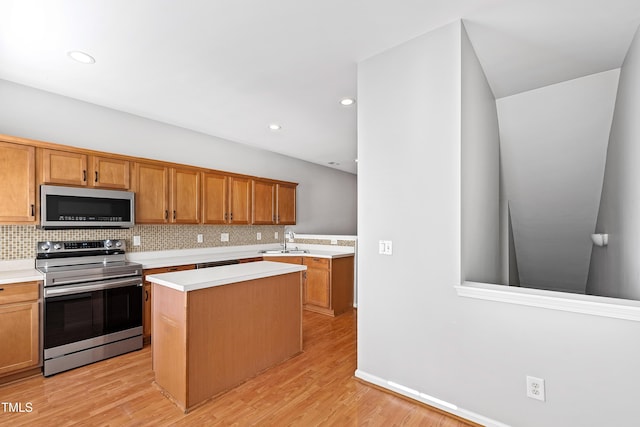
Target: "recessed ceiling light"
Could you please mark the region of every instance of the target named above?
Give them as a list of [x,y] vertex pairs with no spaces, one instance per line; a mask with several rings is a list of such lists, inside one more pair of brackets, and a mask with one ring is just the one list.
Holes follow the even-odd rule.
[[269,125],[269,129],[273,131],[277,131],[281,129],[281,125],[274,123],[273,123]]
[[78,62],[85,64],[91,64],[95,63],[95,59],[90,55],[86,53],[79,51],[69,51],[68,54],[69,57]]
[[356,101],[352,98],[344,98],[339,102],[344,106],[349,106],[354,104],[355,102]]

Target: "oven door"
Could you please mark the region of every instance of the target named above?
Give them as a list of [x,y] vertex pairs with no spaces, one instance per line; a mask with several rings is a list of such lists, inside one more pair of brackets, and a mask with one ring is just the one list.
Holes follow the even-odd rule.
[[62,286],[44,289],[44,350],[50,349],[68,344],[116,333],[138,327],[141,329],[143,305],[142,298],[142,282],[140,278],[108,280],[83,284]]

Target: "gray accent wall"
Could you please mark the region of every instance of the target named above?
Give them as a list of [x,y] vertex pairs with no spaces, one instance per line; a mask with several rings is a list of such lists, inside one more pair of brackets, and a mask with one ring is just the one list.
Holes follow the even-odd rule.
[[[295,232],[351,235],[356,234],[356,193],[357,179],[355,175],[303,161],[178,127],[6,81],[0,79],[0,133],[84,148],[185,164],[231,172],[291,181],[299,183],[297,195],[297,225],[292,227]],[[265,123],[265,132],[269,132]]]
[[[467,49],[462,50],[462,28],[458,21],[362,61],[358,68],[359,117],[358,242],[358,377],[373,380],[381,386],[391,388],[389,381],[454,405],[449,410],[481,420],[484,425],[506,425],[522,427],[557,426],[627,426],[637,424],[637,388],[640,378],[637,362],[640,358],[640,324],[636,322],[457,296],[454,286],[461,283],[461,110],[461,74],[474,71],[460,66],[474,60]],[[526,397],[526,375],[545,379],[546,403]],[[378,255],[378,240],[393,240],[393,255]]]
[[640,36],[637,32],[621,69],[614,117],[609,141],[601,200],[595,233],[609,233],[609,242],[607,247],[593,247],[587,286],[587,293],[591,294],[631,299],[640,299]]

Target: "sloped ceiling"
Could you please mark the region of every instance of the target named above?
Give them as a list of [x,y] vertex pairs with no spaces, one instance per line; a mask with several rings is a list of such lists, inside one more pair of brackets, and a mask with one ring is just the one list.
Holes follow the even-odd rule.
[[592,245],[590,234],[595,232],[605,167],[607,148],[614,110],[619,74],[619,70],[613,70],[503,98],[497,100],[504,193],[509,202],[521,286],[584,293],[589,269]]
[[[317,163],[355,173],[357,105],[345,108],[338,103],[342,97],[356,97],[356,63],[389,48],[458,19],[463,19],[496,98],[619,67],[640,20],[640,3],[636,0],[407,0],[271,0],[135,0],[1,0],[0,5],[0,78]],[[94,65],[77,64],[68,58],[67,51],[82,50],[97,58]],[[268,130],[269,123],[279,123],[283,128],[276,132]]]

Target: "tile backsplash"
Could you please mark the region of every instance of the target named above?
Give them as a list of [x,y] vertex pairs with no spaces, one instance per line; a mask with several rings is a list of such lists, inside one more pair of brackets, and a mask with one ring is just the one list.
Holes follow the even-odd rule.
[[[137,225],[130,229],[109,229],[87,230],[80,229],[66,230],[45,230],[39,229],[32,225],[0,225],[0,260],[12,260],[34,258],[36,254],[36,243],[40,241],[57,241],[121,239],[126,241],[128,252],[168,250],[277,243],[281,241],[284,231],[284,227],[275,225],[255,226],[201,225]],[[140,236],[141,246],[133,246],[133,236]],[[221,233],[229,233],[229,242],[221,242]],[[197,243],[197,234],[203,234],[203,243]],[[257,240],[257,233],[261,233],[261,240]],[[277,231],[280,239],[274,238]]]

